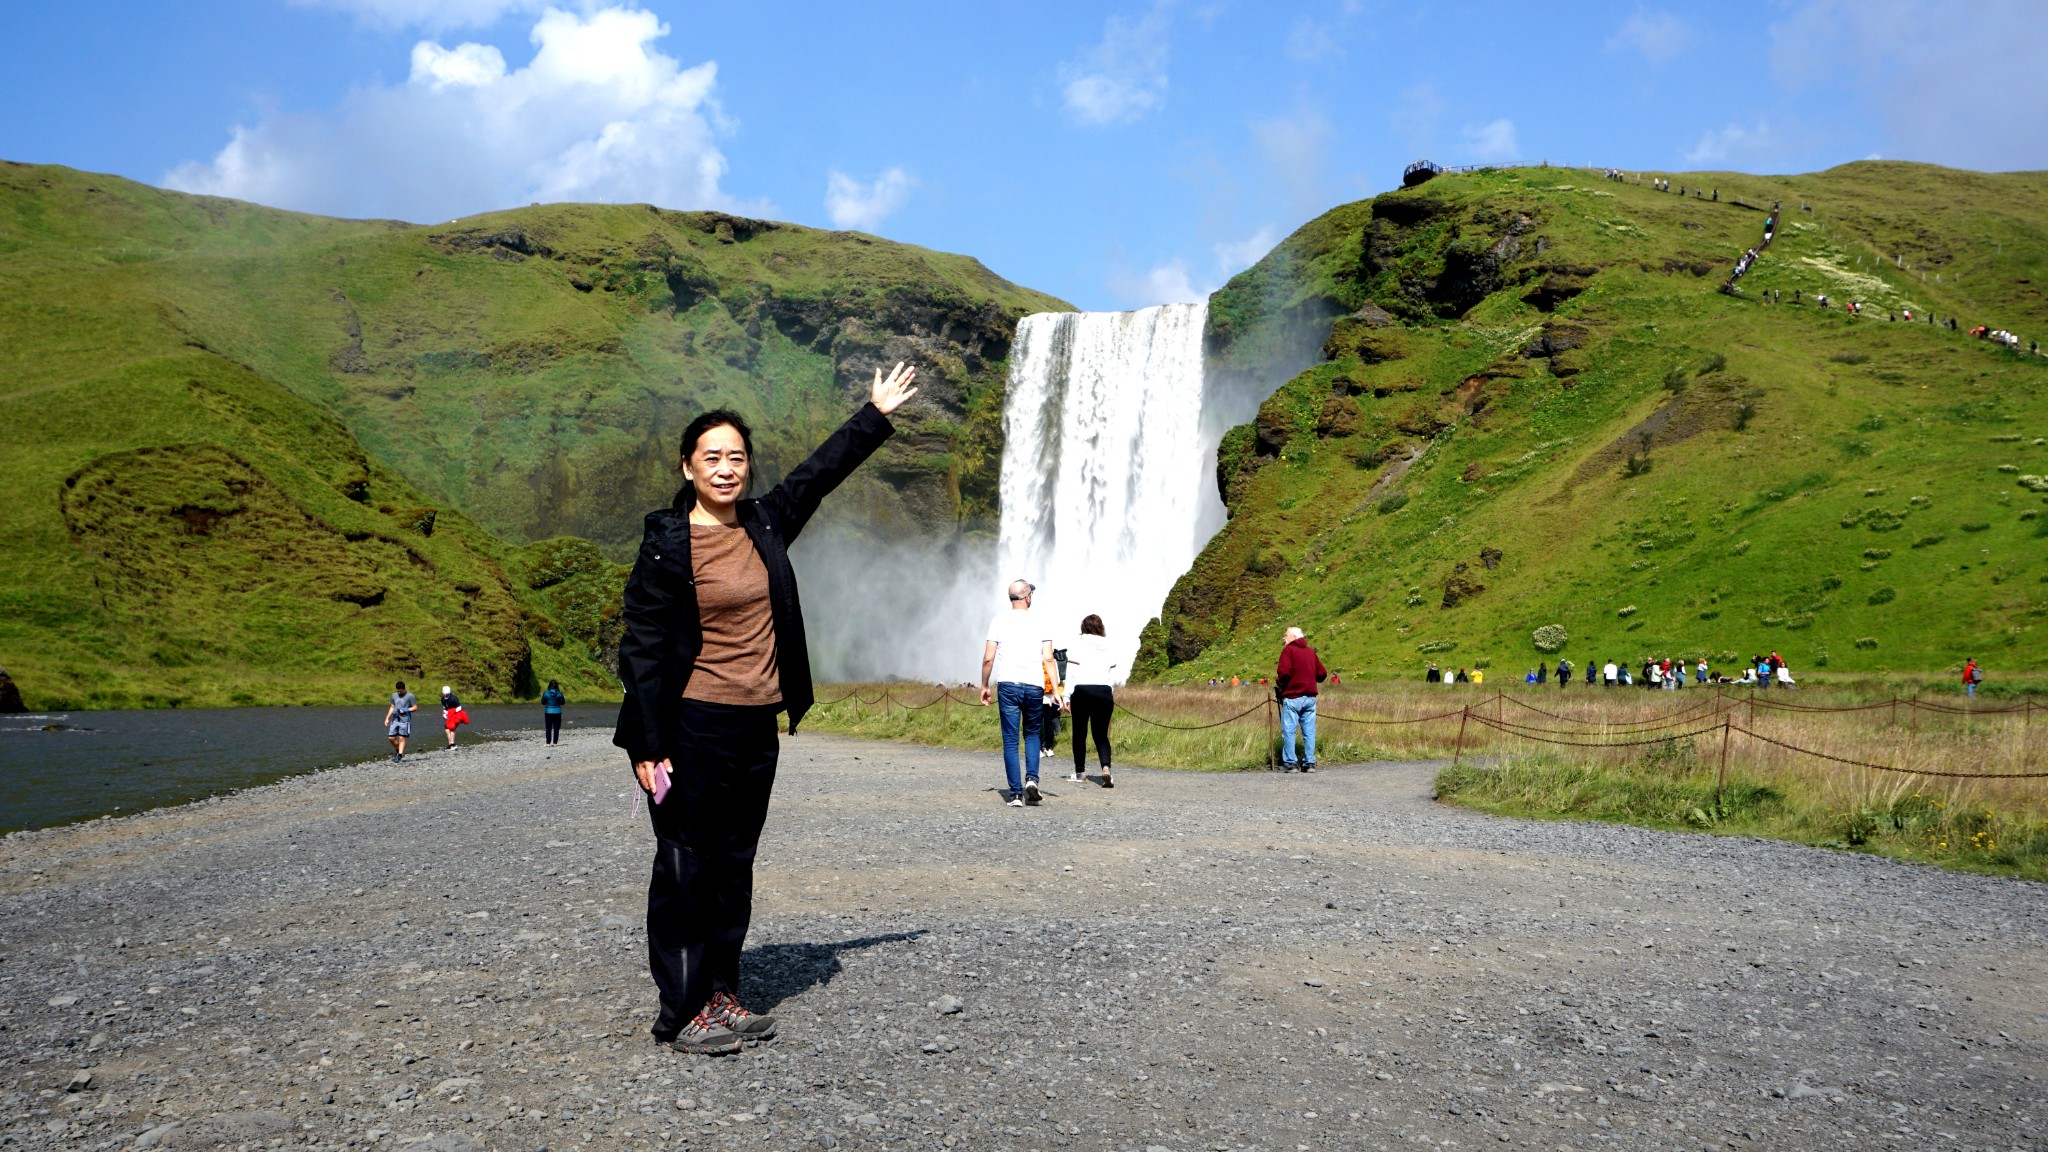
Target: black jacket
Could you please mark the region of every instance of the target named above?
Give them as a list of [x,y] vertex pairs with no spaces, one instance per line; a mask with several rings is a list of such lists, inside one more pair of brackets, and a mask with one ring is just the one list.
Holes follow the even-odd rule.
[[[613,740],[636,762],[672,758],[681,746],[678,704],[703,644],[691,558],[689,512],[693,499],[686,488],[672,507],[647,514],[643,544],[625,588],[619,672],[625,693]],[[894,432],[892,422],[872,404],[866,404],[765,497],[739,501],[738,518],[766,566],[782,702],[792,734],[815,698],[796,578],[786,551],[825,498]]]

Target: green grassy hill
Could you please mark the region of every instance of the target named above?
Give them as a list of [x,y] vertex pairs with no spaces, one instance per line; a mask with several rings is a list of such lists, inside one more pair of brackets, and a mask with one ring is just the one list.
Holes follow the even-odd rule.
[[756,418],[764,473],[771,480],[849,412],[874,365],[910,358],[926,367],[904,430],[841,506],[878,531],[936,535],[993,522],[1004,360],[1017,317],[1063,304],[1005,282],[973,260],[845,233],[640,206],[545,206],[429,226],[314,218],[53,167],[0,163],[0,445],[10,499],[0,502],[0,657],[32,708],[370,700],[393,675],[460,684],[477,697],[524,695],[551,676],[587,696],[616,689],[600,664],[615,624],[617,565],[637,542],[641,514],[673,494],[676,432],[701,407],[726,403]]
[[[1512,682],[1536,662],[1707,656],[1716,665],[1778,649],[1796,671],[1940,673],[1973,654],[1997,675],[2043,671],[2048,592],[2048,361],[1918,321],[1926,313],[2048,336],[2048,173],[1985,175],[1900,163],[1860,163],[1805,177],[1687,174],[1674,183],[1718,189],[1718,203],[1569,169],[1522,169],[1451,176],[1336,209],[1306,226],[1211,299],[1211,354],[1226,371],[1271,355],[1306,324],[1325,336],[1321,362],[1295,376],[1223,442],[1217,477],[1233,513],[1148,629],[1140,669],[1171,680],[1269,672],[1282,626],[1301,624],[1340,673],[1418,678],[1426,664],[1485,665]],[[1717,290],[1741,252],[1758,242],[1772,202],[1784,204],[1778,237],[1731,296]],[[1552,625],[1569,637],[1556,654],[1538,648],[1531,634]]]

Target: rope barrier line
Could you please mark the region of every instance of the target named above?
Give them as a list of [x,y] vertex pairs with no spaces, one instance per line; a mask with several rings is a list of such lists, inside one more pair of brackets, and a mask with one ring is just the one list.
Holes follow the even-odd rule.
[[[1543,709],[1502,692],[1500,698],[1525,709],[1554,719],[1583,724],[1597,723]],[[1653,723],[1682,717],[1697,712],[1703,708],[1713,708],[1717,701],[1710,699],[1655,718]]]
[[1234,722],[1261,710],[1266,706],[1262,699],[1258,704],[1236,715],[1211,723],[1195,725],[1182,725],[1170,724],[1152,720],[1129,710],[1121,704],[1115,705],[1115,710],[1139,722],[1158,728],[1182,731],[1193,731],[1210,729]]
[[1912,769],[1855,760],[1800,747],[1756,733],[1740,726],[1729,724],[1730,730],[1741,733],[1753,739],[1791,751],[1842,764],[1900,774],[1965,779],[2027,779],[2048,778],[2048,771],[2025,773],[1969,773],[1922,769]]
[[1460,715],[1463,710],[1459,709],[1428,716],[1405,719],[1362,719],[1318,712],[1318,721],[1323,720],[1361,725],[1400,725],[1421,723],[1448,718]]
[[1560,740],[1517,732],[1505,724],[1473,713],[1471,719],[1483,726],[1542,743],[1578,747],[1609,748],[1631,747],[1670,742],[1708,733],[1720,731],[1722,726],[1718,724],[1709,725],[1690,732],[1678,733],[1638,740],[1595,742]]
[[1586,731],[1540,728],[1511,721],[1489,720],[1488,725],[1504,731],[1512,730],[1517,734],[1540,734],[1579,736],[1633,736],[1702,722],[1705,717],[1690,717],[1667,723],[1635,727],[1613,726],[1602,726],[1606,730]]

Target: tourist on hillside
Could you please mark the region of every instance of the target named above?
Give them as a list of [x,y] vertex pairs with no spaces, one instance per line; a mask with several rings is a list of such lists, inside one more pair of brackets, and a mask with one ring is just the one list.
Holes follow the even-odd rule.
[[564,707],[567,700],[556,680],[550,680],[540,699],[543,707],[545,743],[550,746],[558,745]]
[[1434,683],[1440,682],[1443,678],[1440,670],[1438,666],[1435,662],[1429,662],[1425,676],[1425,682]]
[[1093,735],[1103,788],[1113,788],[1109,728],[1115,705],[1112,685],[1121,670],[1106,641],[1103,621],[1099,615],[1090,614],[1080,622],[1080,633],[1069,646],[1066,673],[1067,705],[1072,715],[1073,782],[1084,782],[1087,741]]
[[1299,768],[1305,773],[1315,772],[1315,739],[1318,684],[1329,677],[1327,671],[1314,649],[1307,644],[1304,633],[1297,627],[1289,627],[1284,634],[1284,644],[1276,666],[1275,683],[1280,702],[1281,744],[1281,771],[1290,773],[1296,770],[1296,730],[1300,730],[1303,747]]
[[647,933],[650,968],[660,996],[652,1035],[680,1052],[723,1056],[776,1033],[775,1019],[749,1011],[740,1001],[740,954],[751,920],[753,867],[779,761],[776,713],[786,713],[793,733],[814,701],[805,629],[788,549],[831,492],[894,433],[888,416],[914,395],[915,371],[899,363],[887,376],[875,371],[869,401],[759,500],[747,498],[753,458],[751,430],[739,414],[719,409],[695,417],[682,432],[679,469],[686,482],[670,506],[647,515],[643,542],[625,588],[618,671],[625,690],[613,742],[626,751],[649,806],[657,846],[648,893]]
[[1603,667],[1603,686],[1610,688],[1615,686],[1618,680],[1618,667],[1614,661],[1610,660]]
[[1586,685],[1590,687],[1596,683],[1597,667],[1596,663],[1589,661],[1585,669],[1584,677]]
[[390,759],[394,762],[402,762],[407,740],[411,734],[411,718],[417,707],[416,697],[407,688],[402,680],[395,683],[395,690],[391,693],[384,723],[388,740],[394,750]]
[[1654,660],[1646,660],[1644,664],[1644,678],[1649,688],[1656,691],[1664,687],[1661,664]]
[[1570,686],[1573,667],[1567,659],[1560,658],[1556,667],[1556,679],[1561,690]]
[[1795,686],[1795,682],[1787,666],[1780,660],[1775,660],[1775,677],[1778,687],[1782,689],[1789,689]]
[[1697,663],[1696,674],[1696,682],[1703,685],[1709,683],[1709,664],[1703,655]]
[[460,700],[453,691],[451,686],[444,685],[441,691],[440,699],[448,750],[453,750],[456,745],[456,731],[458,727],[469,723],[470,719]]
[[1972,657],[1966,660],[1962,675],[1962,681],[1967,697],[1974,700],[1977,686],[1982,680],[1981,671]]
[[1475,667],[1472,671],[1471,676],[1471,683],[1475,685],[1483,684],[1484,680],[1484,668]]
[[1013,808],[1040,802],[1039,774],[1043,685],[1052,674],[1053,648],[1049,631],[1030,611],[1036,586],[1020,578],[1008,585],[1009,608],[996,614],[987,631],[982,662],[980,696],[984,707],[993,700],[999,709],[1007,785],[1006,802]]
[[1455,674],[1455,683],[1470,683],[1470,677],[1466,669],[1460,667]]
[[1536,674],[1536,683],[1541,684],[1548,682],[1548,669],[1544,663],[1540,661],[1535,670]]

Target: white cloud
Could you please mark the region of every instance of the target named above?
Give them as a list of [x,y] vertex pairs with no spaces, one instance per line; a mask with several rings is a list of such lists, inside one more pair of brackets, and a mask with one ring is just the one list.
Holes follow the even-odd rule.
[[1698,166],[1757,160],[1782,150],[1782,137],[1769,123],[1760,120],[1753,127],[1731,124],[1705,133],[1693,148],[1686,152],[1684,158],[1687,164]]
[[1962,8],[1929,0],[1807,0],[1770,29],[1772,73],[1788,97],[1808,90],[1827,102],[1862,106],[1882,127],[1882,137],[1840,141],[1835,154],[1864,152],[1876,144],[1893,157],[1998,171],[2048,168],[2048,70],[2040,66],[2038,46],[2048,38],[2048,7],[2035,0],[1982,0]]
[[1509,118],[1499,118],[1484,124],[1467,125],[1460,134],[1468,154],[1475,163],[1504,162],[1518,159],[1520,154],[1515,125]]
[[653,46],[670,32],[650,11],[605,6],[576,13],[547,9],[530,30],[536,53],[526,66],[510,70],[497,48],[471,42],[448,48],[428,40],[414,46],[411,77],[403,84],[358,87],[325,114],[274,113],[233,129],[230,141],[211,161],[181,164],[164,178],[169,187],[314,212],[434,221],[539,200],[647,201],[674,208],[737,207],[719,186],[728,166],[715,141],[724,118],[713,96],[717,66],[709,61],[686,69]]
[[1390,114],[1391,126],[1418,158],[1424,158],[1435,146],[1440,121],[1446,104],[1431,84],[1422,83],[1405,90],[1396,102]]
[[1205,299],[1214,287],[1206,284],[1197,285],[1192,278],[1185,259],[1176,258],[1135,276],[1123,273],[1113,275],[1110,280],[1110,289],[1127,307],[1136,308],[1168,303],[1191,303]]
[[1316,63],[1328,60],[1341,60],[1346,54],[1332,27],[1303,17],[1295,22],[1287,39],[1286,52],[1289,57],[1302,63]]
[[385,28],[419,27],[434,30],[486,26],[511,13],[537,11],[543,5],[537,0],[290,0],[296,6],[326,8],[351,13],[365,24]]
[[1329,148],[1334,132],[1329,122],[1313,109],[1302,109],[1293,115],[1257,121],[1250,125],[1254,143],[1267,165],[1267,174],[1283,193],[1289,214],[1300,219],[1315,215],[1330,207],[1331,195],[1325,171]]
[[1238,240],[1218,242],[1211,247],[1215,263],[1210,275],[1197,275],[1185,258],[1174,258],[1135,275],[1125,272],[1114,273],[1108,282],[1111,290],[1124,306],[1135,308],[1167,303],[1190,303],[1205,299],[1231,277],[1267,254],[1277,243],[1276,233],[1271,227],[1261,227],[1251,235]]
[[1692,30],[1684,21],[1666,11],[1636,11],[1607,42],[1606,46],[1611,51],[1627,50],[1636,52],[1651,64],[1662,64],[1676,57],[1691,42]]
[[1082,59],[1061,67],[1064,103],[1083,124],[1102,125],[1136,121],[1163,106],[1169,84],[1167,70],[1169,54],[1166,41],[1171,0],[1158,0],[1147,14],[1135,20],[1115,15],[1108,18],[1102,40],[1084,53]]
[[836,228],[874,231],[883,220],[903,207],[917,182],[900,167],[892,167],[869,183],[863,183],[835,169],[829,173],[825,203],[828,215]]
[[1218,242],[1212,248],[1220,271],[1224,280],[1250,266],[1269,252],[1277,242],[1275,230],[1270,227],[1262,227],[1243,240]]

